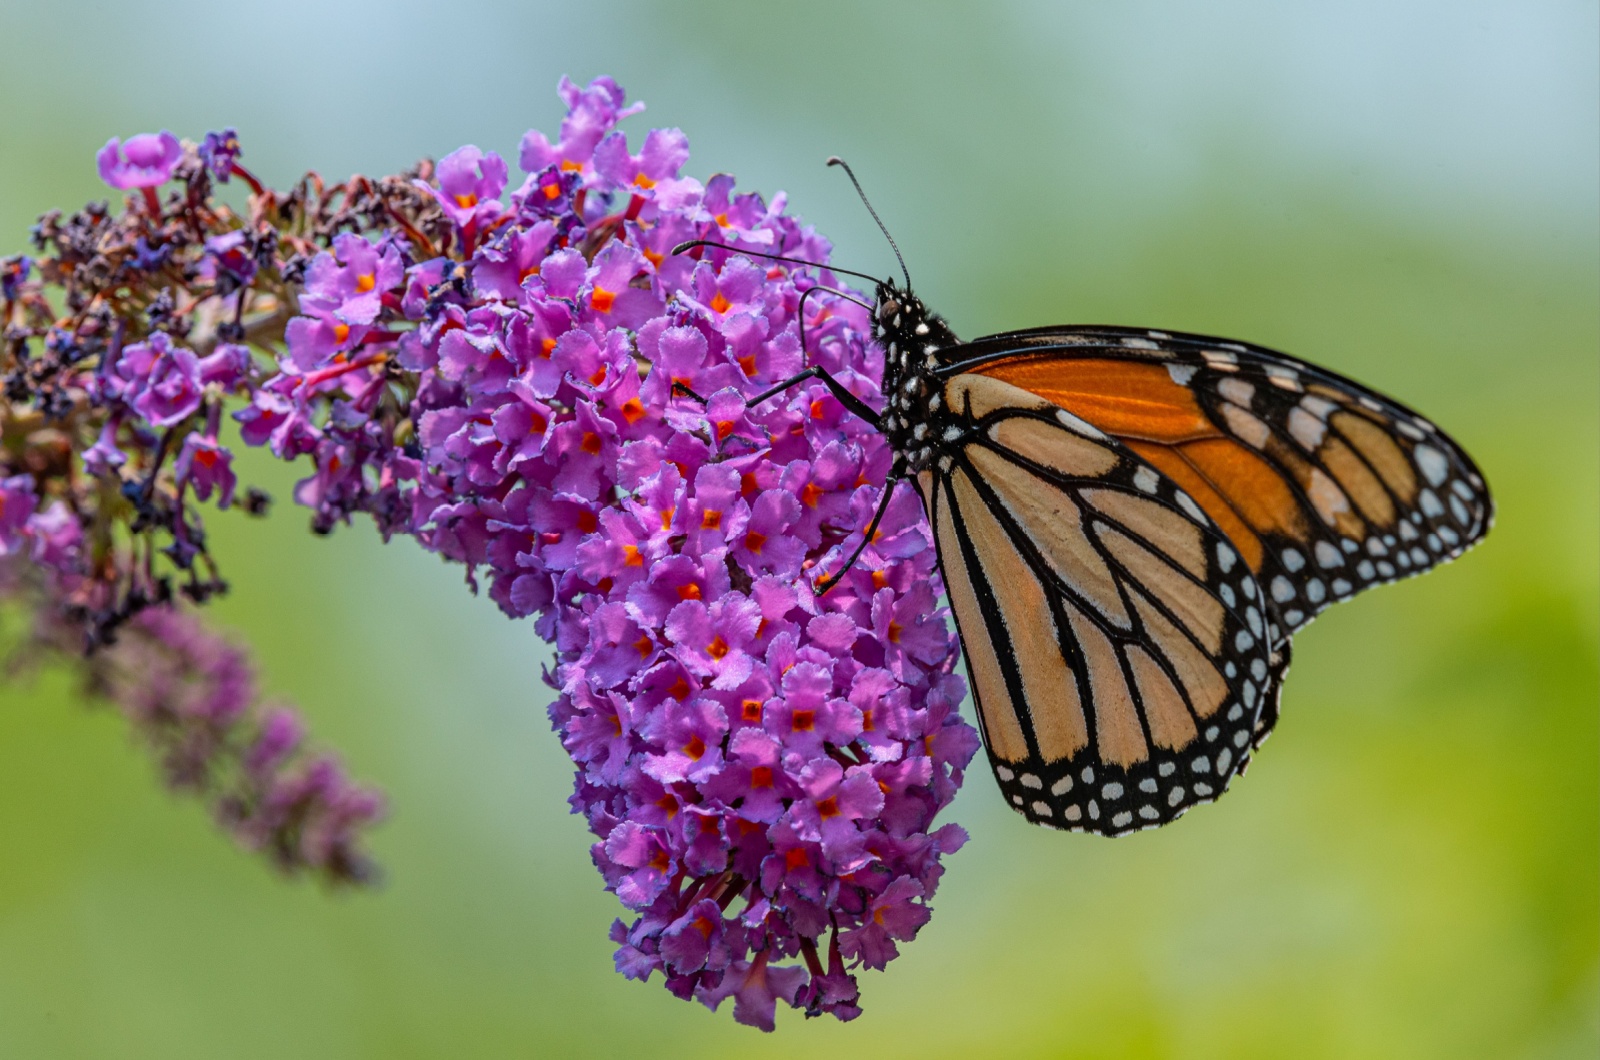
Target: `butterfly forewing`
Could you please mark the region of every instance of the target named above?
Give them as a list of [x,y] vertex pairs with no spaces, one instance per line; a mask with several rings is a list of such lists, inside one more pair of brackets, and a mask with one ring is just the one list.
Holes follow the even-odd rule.
[[1285,657],[1270,648],[1261,589],[1247,564],[1195,501],[1131,449],[1047,400],[983,375],[957,375],[944,388],[948,417],[937,463],[919,475],[962,640],[992,766],[1008,801],[1032,821],[1113,835],[1170,821],[1194,803],[1216,798],[1247,759],[1262,714],[1273,712]]
[[990,337],[951,349],[949,367],[1006,381],[1076,415],[1115,436],[1199,503],[1235,545],[1266,593],[1275,645],[1330,604],[1372,585],[1416,574],[1464,552],[1487,532],[1493,510],[1483,478],[1464,451],[1433,424],[1400,404],[1340,376],[1273,351],[1222,339],[1120,328],[1045,328]]

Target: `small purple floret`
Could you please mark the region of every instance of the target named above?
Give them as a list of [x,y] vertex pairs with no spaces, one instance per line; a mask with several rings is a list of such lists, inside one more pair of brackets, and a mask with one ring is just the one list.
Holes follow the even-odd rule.
[[123,190],[155,187],[169,180],[182,157],[182,148],[177,138],[164,129],[160,134],[137,134],[123,143],[116,137],[112,137],[97,155],[96,161],[101,179],[112,187]]
[[206,133],[200,149],[200,159],[219,183],[228,183],[234,171],[234,164],[242,153],[236,130],[230,127],[218,132],[214,131]]

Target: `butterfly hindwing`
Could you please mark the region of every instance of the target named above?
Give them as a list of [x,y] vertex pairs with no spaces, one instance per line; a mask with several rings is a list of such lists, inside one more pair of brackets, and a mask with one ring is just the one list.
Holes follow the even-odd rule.
[[1286,656],[1268,645],[1263,591],[1240,555],[1191,497],[1132,450],[1072,414],[1011,385],[981,375],[956,376],[944,388],[949,415],[937,463],[919,475],[961,636],[992,766],[1007,801],[1031,820],[1061,828],[1116,834],[1166,823],[1195,803],[1215,799],[1248,758],[1261,717],[1273,715]]
[[1210,337],[1110,327],[1036,329],[980,339],[948,351],[966,370],[1010,382],[1102,428],[1189,493],[1234,542],[1266,592],[1276,645],[1325,607],[1370,586],[1414,575],[1460,554],[1486,534],[1493,509],[1482,475],[1458,444],[1416,412],[1334,373],[1264,348]]

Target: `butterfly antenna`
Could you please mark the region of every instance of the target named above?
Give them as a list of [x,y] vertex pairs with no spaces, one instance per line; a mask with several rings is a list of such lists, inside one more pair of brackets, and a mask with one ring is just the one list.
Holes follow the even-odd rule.
[[679,255],[698,247],[708,247],[728,250],[736,254],[793,264],[855,277],[875,284],[879,282],[877,277],[828,264],[809,261],[804,259],[769,253],[739,247],[711,240],[698,239],[683,242],[675,246],[671,252],[674,256]]
[[898,246],[867,197],[848,163],[837,156],[830,156],[826,164],[843,168],[865,206],[889,243],[901,268],[908,292],[911,287],[908,271],[903,257]]

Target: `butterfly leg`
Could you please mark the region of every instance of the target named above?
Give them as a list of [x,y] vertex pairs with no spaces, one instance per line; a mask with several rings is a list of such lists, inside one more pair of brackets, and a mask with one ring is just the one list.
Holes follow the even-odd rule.
[[823,595],[838,583],[857,561],[873,538],[893,496],[895,488],[900,480],[899,475],[893,475],[885,484],[879,505],[864,533],[860,543],[841,569],[818,583],[817,596]]
[[697,393],[685,384],[675,381],[672,385],[672,393],[675,395],[681,395],[686,396],[697,402],[703,406],[707,405],[707,399]]
[[754,397],[747,399],[747,407],[753,407],[809,379],[817,379],[824,383],[845,408],[873,425],[878,425],[879,414],[821,367],[811,367],[791,378],[774,386]]

